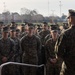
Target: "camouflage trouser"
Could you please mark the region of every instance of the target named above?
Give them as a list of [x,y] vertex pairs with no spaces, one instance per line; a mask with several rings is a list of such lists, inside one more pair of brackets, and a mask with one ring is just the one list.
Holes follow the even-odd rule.
[[15,66],[13,65],[7,65],[3,67],[2,71],[2,75],[16,75],[15,72]]
[[23,67],[23,74],[26,75],[36,75],[37,73],[37,71],[35,67]]
[[[20,75],[20,67],[22,66],[16,65],[15,64],[15,69],[16,75]],[[20,63],[20,57],[19,56],[15,58],[14,61],[18,63]]]
[[[36,75],[37,73],[37,68],[36,67],[32,67],[24,66],[22,67],[23,73],[25,75]],[[33,61],[27,63],[27,62],[25,63],[29,64],[37,65],[33,63],[36,63],[34,62],[36,61],[32,62]]]
[[[36,67],[32,67],[24,66],[22,67],[23,73],[25,75],[36,75],[37,73],[37,68]],[[30,58],[23,56],[22,59],[22,63],[28,64],[37,65],[38,63],[38,59],[35,57],[28,57]]]

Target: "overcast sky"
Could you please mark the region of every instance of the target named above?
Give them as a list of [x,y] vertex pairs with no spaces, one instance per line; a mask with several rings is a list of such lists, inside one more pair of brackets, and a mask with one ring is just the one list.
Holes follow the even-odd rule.
[[[3,10],[4,12],[4,3],[5,1],[5,5],[6,9],[10,11],[11,12],[19,12],[20,14],[20,9],[24,7],[30,9],[30,10],[37,9],[38,13],[45,15],[43,16],[48,16],[49,15],[52,14],[52,10],[53,10],[55,15],[60,15],[60,10],[59,3],[60,5],[59,1],[61,0],[3,0],[0,0],[0,12],[1,14]],[[68,9],[75,9],[75,0],[62,0],[61,1],[62,6],[61,9],[61,13],[67,14],[68,13]],[[49,1],[49,14],[48,13],[48,1]]]

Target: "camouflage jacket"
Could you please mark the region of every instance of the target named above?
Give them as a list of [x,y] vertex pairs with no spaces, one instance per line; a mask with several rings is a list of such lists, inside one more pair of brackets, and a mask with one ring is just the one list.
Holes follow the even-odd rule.
[[28,61],[32,61],[32,59],[34,63],[35,62],[37,61],[38,62],[39,57],[40,59],[41,49],[41,44],[40,40],[37,36],[33,35],[34,36],[30,37],[27,35],[28,36],[24,36],[21,40],[21,47],[23,55],[23,59],[22,62]]
[[7,61],[13,61],[14,57],[15,48],[15,44],[13,40],[9,38],[5,40],[2,38],[0,40],[0,64],[3,63],[2,59],[3,57],[7,57]]
[[52,59],[52,58],[56,58],[54,50],[56,41],[54,41],[51,37],[50,39],[46,41],[45,48],[45,52],[46,56],[45,54],[46,58],[46,61]]
[[20,40],[17,38],[11,38],[14,40],[15,44],[15,55],[16,57],[20,55],[21,52],[20,47]]

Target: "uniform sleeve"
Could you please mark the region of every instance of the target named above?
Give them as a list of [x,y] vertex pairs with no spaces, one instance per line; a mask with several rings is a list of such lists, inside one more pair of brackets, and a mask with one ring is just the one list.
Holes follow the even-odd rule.
[[42,46],[40,38],[37,38],[37,46],[38,58],[38,64],[41,64],[42,61],[40,60],[42,59],[41,56],[41,50]]
[[50,55],[49,56],[48,47],[48,41],[46,41],[45,48],[45,53],[46,63],[48,59]]
[[0,61],[2,59],[1,48],[1,39],[0,42]]
[[41,42],[40,38],[38,38],[37,45],[37,49],[40,50],[41,50],[42,45]]
[[47,40],[46,44],[45,45],[45,52],[46,62],[49,58],[50,59],[56,58],[54,50],[54,44],[53,46],[50,40]]
[[23,38],[20,40],[20,44],[21,52],[23,52],[24,51],[23,42],[24,41]]
[[22,57],[24,50],[24,37],[22,37],[20,41],[20,51],[21,55],[20,53],[21,59],[22,62]]
[[0,46],[0,64],[1,64],[3,56],[1,52],[1,44]]
[[19,38],[18,41],[17,49],[16,54],[15,52],[16,57],[20,55],[21,53],[20,42]]
[[13,62],[15,55],[15,42],[11,40],[11,44],[10,47],[11,45],[10,50],[8,57],[7,57],[9,62],[9,60],[12,60]]
[[58,58],[60,58],[64,59],[64,57],[66,49],[66,38],[67,38],[65,34],[64,34],[60,35],[60,36],[57,41],[55,47],[55,52]]
[[20,41],[20,62],[22,62],[22,59],[23,49],[24,51],[23,46],[23,42],[21,38]]

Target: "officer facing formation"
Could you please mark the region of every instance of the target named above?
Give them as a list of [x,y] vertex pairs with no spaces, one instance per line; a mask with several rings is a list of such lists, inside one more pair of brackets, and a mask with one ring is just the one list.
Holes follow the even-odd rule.
[[61,34],[59,38],[58,37],[58,41],[57,41],[55,50],[57,53],[58,58],[62,58],[66,65],[66,67],[64,75],[75,75],[75,58],[74,60],[75,56],[75,11],[71,9],[70,11],[69,9],[68,23],[71,24],[71,27]]

